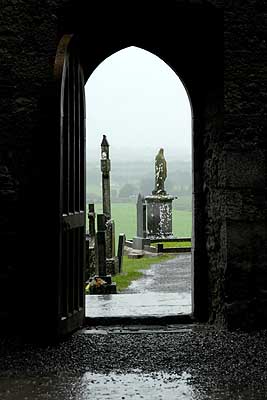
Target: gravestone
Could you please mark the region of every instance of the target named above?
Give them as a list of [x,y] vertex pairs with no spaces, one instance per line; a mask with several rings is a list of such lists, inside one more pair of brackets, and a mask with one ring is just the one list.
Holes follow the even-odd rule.
[[143,250],[145,244],[149,244],[149,240],[146,239],[146,205],[144,199],[144,197],[139,193],[136,206],[137,216],[137,234],[138,235],[133,238],[133,243],[132,248],[136,250]]
[[97,275],[102,276],[106,276],[106,242],[105,231],[98,231],[96,234],[95,249],[96,267],[96,271]]
[[136,206],[137,212],[137,237],[139,237],[141,238],[146,236],[146,206],[144,201],[144,197],[139,193]]
[[109,260],[106,256],[107,251],[106,250],[107,243],[106,238],[106,215],[102,214],[97,214],[97,230],[95,238],[95,251],[96,271],[96,275],[89,279],[89,288],[90,294],[116,294],[116,283],[112,283],[111,278],[109,271]]
[[111,219],[106,222],[106,253],[107,261],[106,259],[107,267],[107,273],[114,275],[118,273],[119,272],[119,268],[118,259],[115,254],[115,225],[114,220]]
[[155,187],[151,195],[145,197],[147,219],[146,220],[146,237],[150,239],[173,238],[174,236],[172,232],[172,202],[175,197],[167,194],[164,185],[165,181],[167,177],[167,164],[164,155],[164,151],[161,147],[155,159]]
[[105,215],[106,214],[97,214],[97,231],[105,231],[106,229],[106,223],[107,219]]
[[117,255],[118,261],[118,272],[121,273],[123,269],[123,263],[124,247],[126,238],[125,234],[120,234],[119,236],[118,247],[118,251]]
[[115,256],[115,225],[114,220],[111,219],[106,222],[106,245],[107,243],[106,250],[106,254],[107,258],[114,258]]
[[95,212],[94,205],[93,203],[89,203],[88,206],[88,213],[89,231],[89,235],[91,239],[95,237]]
[[87,234],[86,232],[86,263],[85,280],[87,281],[91,276],[95,275],[96,271],[95,254],[95,216],[94,205],[95,204],[92,203],[88,204],[88,223],[89,229]]

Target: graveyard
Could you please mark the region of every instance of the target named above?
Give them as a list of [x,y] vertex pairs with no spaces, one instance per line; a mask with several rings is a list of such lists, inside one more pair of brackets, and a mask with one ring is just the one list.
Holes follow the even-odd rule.
[[[261,400],[267,397],[267,330],[266,177],[266,130],[264,120],[266,110],[266,2],[224,2],[220,0],[194,1],[186,0],[117,2],[60,0],[43,1],[2,1],[1,10],[1,153],[0,182],[1,260],[0,264],[1,376],[0,399],[7,400],[120,399],[124,398],[210,400]],[[175,231],[175,203],[180,199],[173,200],[173,236],[192,237],[192,320],[175,323],[150,319],[151,325],[138,318],[128,324],[93,326],[85,323],[84,269],[86,204],[95,203],[94,214],[103,214],[103,210],[97,210],[96,198],[86,200],[85,191],[86,160],[85,155],[85,86],[96,69],[109,57],[133,45],[158,57],[181,79],[188,95],[192,111],[192,233],[180,234]],[[125,232],[127,241],[138,237],[136,224],[130,234],[119,225],[111,203],[111,218],[115,223],[115,254],[107,264],[112,268],[118,265],[118,235]],[[142,288],[148,282],[157,289],[158,281],[165,285],[165,277],[160,277],[161,267],[153,265],[138,280]],[[120,293],[107,295],[89,295],[85,299],[99,301],[105,296],[119,300]],[[144,197],[152,195],[153,183],[146,192],[138,184],[138,192]],[[99,229],[98,246],[106,248],[103,231]],[[180,195],[166,185],[166,191],[173,196]],[[170,114],[159,107],[158,113],[168,118]],[[172,140],[173,145],[180,140],[175,131]],[[177,257],[188,259],[191,253],[181,253]],[[113,308],[111,301],[106,303],[106,313]],[[137,197],[132,204],[135,217]],[[127,293],[141,299],[140,293]],[[121,113],[113,116],[121,122]],[[95,239],[98,232],[95,215]],[[122,203],[123,196],[114,196]],[[103,267],[98,256],[98,268]],[[123,127],[125,134],[130,123]],[[127,290],[135,290],[131,284]]]
[[[112,201],[111,206],[113,219],[116,221],[116,232],[120,233],[121,232],[125,233],[127,239],[132,239],[136,234],[136,207],[137,195],[134,200],[135,201],[130,202],[118,203]],[[191,230],[192,212],[187,210],[178,210],[174,208],[173,211],[173,231],[176,237],[191,237]],[[102,203],[98,202],[94,204],[95,213],[102,213]],[[86,218],[86,229],[89,230],[88,218]],[[87,205],[87,215],[88,213],[88,203]],[[115,239],[117,240],[117,234]]]
[[[116,241],[117,220],[113,218],[112,212],[111,189],[111,165],[109,143],[106,135],[103,135],[100,154],[101,154],[100,164],[102,176],[102,206],[99,213],[95,212],[95,203],[88,203],[88,226],[86,246],[87,255],[86,262],[87,263],[85,288],[86,298],[86,319],[88,323],[95,323],[97,317],[102,324],[106,318],[110,322],[116,318],[133,318],[140,317],[149,318],[153,317],[168,318],[191,314],[191,277],[190,272],[186,273],[185,286],[178,290],[176,286],[180,281],[184,281],[184,264],[189,272],[191,263],[191,237],[178,237],[173,234],[173,214],[172,203],[175,197],[168,194],[165,188],[165,181],[167,177],[167,163],[164,156],[164,151],[162,147],[155,158],[154,186],[151,190],[151,195],[143,196],[139,193],[136,202],[136,215],[134,219],[136,230],[134,235],[126,237],[125,233],[120,233]],[[154,295],[155,289],[145,281],[141,280],[158,265],[163,272],[156,282],[156,296]],[[173,255],[188,253],[187,263],[179,261],[184,259]],[[133,285],[135,288],[143,282],[138,290],[133,294]]]

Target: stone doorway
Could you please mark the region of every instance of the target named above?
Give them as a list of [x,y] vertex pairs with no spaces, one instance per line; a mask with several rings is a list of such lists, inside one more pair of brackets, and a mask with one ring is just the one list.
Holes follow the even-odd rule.
[[[205,147],[209,140],[210,134],[216,130],[221,131],[222,82],[221,53],[222,48],[221,33],[221,15],[211,7],[197,7],[193,5],[188,8],[175,4],[172,15],[171,8],[162,10],[164,15],[168,14],[168,20],[164,19],[159,9],[151,10],[146,9],[141,18],[141,22],[138,30],[136,30],[133,15],[129,20],[129,26],[124,21],[120,21],[122,35],[117,36],[117,29],[102,41],[93,42],[94,34],[84,17],[81,9],[77,9],[70,19],[66,19],[66,30],[74,32],[77,40],[86,81],[98,65],[109,56],[122,49],[131,46],[139,47],[147,50],[163,59],[177,74],[181,78],[188,90],[193,111],[192,142],[192,158],[193,202],[192,206],[193,216],[192,239],[192,300],[193,314],[196,319],[206,321],[211,311],[208,305],[212,295],[209,291],[207,253],[211,248],[207,249],[206,243],[208,234],[207,227],[207,216],[209,200],[206,182],[207,166],[205,162]],[[188,36],[183,35],[188,26],[194,26],[194,30],[188,32]],[[156,19],[150,18],[151,12]],[[162,31],[159,26],[165,26]],[[213,36],[209,35],[212,30]]]
[[[177,75],[159,58],[144,50],[134,47],[128,47],[109,57],[97,67],[90,77],[85,88],[87,107],[87,187],[87,203],[101,203],[100,147],[102,133],[107,133],[110,145],[111,163],[111,191],[112,204],[118,214],[118,207],[128,207],[128,220],[136,219],[136,203],[139,191],[145,190],[144,196],[154,191],[154,152],[163,145],[168,161],[168,178],[166,182],[166,188],[175,202],[174,216],[170,218],[170,223],[174,222],[174,232],[171,239],[186,237],[191,239],[192,216],[191,161],[192,113],[188,95]],[[151,246],[147,246],[142,256],[155,258],[151,268],[143,271],[143,278],[133,281],[131,285],[118,294],[101,297],[101,302],[97,297],[87,296],[87,316],[102,317],[175,317],[179,314],[191,314],[191,253],[181,253],[184,249],[178,242],[173,242],[172,260],[161,260],[154,252],[158,245],[151,242]],[[128,229],[129,223],[121,220],[115,216],[115,233],[127,231],[126,238],[125,256],[133,258],[136,249],[130,243],[136,235],[136,222]],[[127,197],[121,194],[128,184],[137,191]],[[102,204],[95,204],[95,208],[101,213],[107,208],[106,199]],[[140,175],[140,165],[143,164],[141,186],[138,188],[136,175]],[[164,251],[168,251],[172,244],[165,241]],[[128,129],[122,131],[121,120]],[[126,170],[127,180],[122,174],[121,170]],[[149,126],[150,132],[146,132],[143,126]],[[186,219],[182,228],[180,218]],[[132,106],[127,108],[124,104],[128,102]],[[157,118],[157,114],[165,115],[165,117]],[[134,123],[137,118],[143,123]],[[146,112],[150,118],[143,118]],[[144,185],[145,177],[149,184]],[[183,179],[187,185],[182,186]],[[124,179],[124,187],[120,186]],[[147,168],[149,174],[143,171]],[[136,263],[140,262],[136,256]],[[149,79],[152,74],[154,79]],[[102,108],[97,104],[102,103]],[[152,104],[148,105],[148,99]],[[142,96],[147,100],[143,101]],[[158,126],[162,126],[161,131]]]

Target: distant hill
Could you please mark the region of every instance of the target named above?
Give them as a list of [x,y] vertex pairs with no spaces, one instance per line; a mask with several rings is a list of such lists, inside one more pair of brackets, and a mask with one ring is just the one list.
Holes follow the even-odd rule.
[[[111,183],[112,201],[116,202],[121,201],[136,201],[136,196],[139,192],[145,195],[150,194],[154,187],[154,162],[144,161],[123,161],[117,162],[111,160]],[[169,193],[177,196],[184,195],[191,195],[192,180],[191,171],[191,162],[179,161],[167,161],[168,175],[165,184],[166,188]],[[98,202],[101,197],[101,181],[100,160],[97,162],[87,162],[86,174],[87,190],[87,201]],[[126,184],[129,188],[131,186],[132,192],[128,194],[128,198],[120,199],[118,194],[126,192],[122,189]]]

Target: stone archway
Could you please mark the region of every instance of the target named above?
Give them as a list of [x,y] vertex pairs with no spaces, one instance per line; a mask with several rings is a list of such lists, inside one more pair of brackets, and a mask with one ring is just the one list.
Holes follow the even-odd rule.
[[[20,321],[20,329],[40,333],[45,336],[48,331],[55,333],[57,306],[59,294],[57,290],[58,240],[56,236],[59,194],[56,173],[58,166],[58,139],[56,128],[54,107],[55,93],[53,78],[53,69],[58,43],[65,33],[75,35],[86,80],[99,63],[118,50],[133,45],[147,50],[164,60],[180,77],[188,91],[193,110],[193,145],[194,247],[193,251],[194,265],[194,314],[197,319],[207,320],[209,316],[219,314],[223,308],[224,285],[220,278],[220,265],[224,263],[227,252],[225,248],[225,213],[219,208],[223,202],[214,179],[220,161],[215,146],[219,146],[222,135],[223,75],[223,37],[222,12],[208,2],[175,0],[154,2],[137,0],[129,3],[121,2],[65,2],[54,0],[42,8],[42,25],[35,23],[40,20],[40,10],[20,4],[16,5],[16,12],[8,16],[7,25],[16,27],[18,35],[4,37],[4,43],[7,56],[5,89],[8,94],[6,105],[10,118],[4,118],[3,131],[3,148],[6,154],[4,174],[8,174],[8,182],[14,182],[14,191],[8,205],[9,209],[3,208],[3,212],[9,216],[12,224],[5,228],[4,236],[13,254],[2,261],[4,273],[1,277],[1,282],[5,287],[6,277],[5,267],[9,268],[15,278],[13,285],[20,299],[24,312],[18,315],[17,308],[17,297],[10,296],[11,311],[10,326],[15,326],[14,315]],[[5,321],[8,307],[4,306],[2,314]],[[17,57],[23,43],[24,51]],[[37,217],[41,215],[41,222],[37,225]],[[19,251],[13,251],[18,244]]]
[[[207,320],[209,316],[209,300],[211,296],[208,283],[207,230],[205,225],[207,218],[207,186],[204,182],[205,166],[205,147],[210,135],[215,131],[221,130],[222,96],[222,67],[221,63],[222,45],[221,34],[222,30],[220,14],[210,6],[201,8],[193,6],[189,7],[174,6],[174,9],[165,7],[162,15],[158,9],[148,10],[143,14],[137,31],[133,23],[136,12],[129,19],[129,25],[124,21],[120,21],[122,36],[118,35],[118,25],[115,32],[110,31],[110,35],[102,40],[98,40],[98,48],[93,41],[94,34],[86,25],[79,9],[77,13],[80,24],[76,34],[80,44],[81,56],[86,80],[98,65],[110,55],[126,47],[133,45],[144,49],[158,56],[173,69],[182,81],[188,92],[188,96],[191,100],[193,119],[192,127],[193,197],[192,263],[192,275],[193,311],[194,317],[200,320]],[[194,26],[194,30],[184,35],[187,26]],[[162,29],[158,29],[160,25]]]
[[[143,178],[150,171],[151,182],[144,192],[139,188],[141,195],[151,195],[154,183],[153,158],[160,147],[164,145],[164,150],[167,155],[168,175],[171,183],[182,184],[179,171],[174,176],[174,170],[181,168],[188,176],[188,184],[192,185],[191,165],[192,108],[185,88],[178,76],[162,59],[143,49],[135,47],[129,47],[123,49],[104,60],[93,72],[89,78],[85,89],[87,106],[87,135],[88,141],[87,154],[90,165],[87,165],[87,185],[92,184],[91,191],[91,196],[87,195],[89,202],[99,202],[96,187],[97,182],[95,169],[100,156],[100,146],[103,131],[107,134],[111,149],[111,183],[117,187],[124,182],[123,175],[118,181],[117,172],[119,166],[128,171],[127,183],[132,183],[132,179],[142,179],[134,174],[132,163],[137,164],[139,169],[143,166]],[[127,226],[121,227],[124,221],[122,217],[116,217],[119,204],[116,196],[112,217],[115,218],[116,232],[124,232],[128,240],[133,239],[136,234],[136,225],[129,230]],[[170,224],[173,219],[175,237],[191,236],[192,216],[188,217],[186,234],[179,231],[180,219],[175,204]],[[188,285],[187,292],[187,306],[186,313],[191,313],[191,281],[190,263],[190,255],[185,263],[177,262],[177,269],[183,265],[186,272]],[[186,290],[179,286],[179,274],[174,278],[169,270],[170,281],[174,280],[177,287],[173,286],[166,290],[177,295]],[[128,221],[132,219],[136,204],[129,204],[129,209]],[[172,196],[184,195],[168,190],[168,202]],[[88,297],[88,315],[95,315],[94,307],[89,307]],[[185,209],[191,212],[191,203]],[[100,207],[96,205],[96,210],[101,214]],[[90,169],[95,171],[90,178]],[[143,164],[144,156],[148,164]],[[152,309],[147,314],[154,313]],[[127,314],[126,306],[123,311]],[[159,293],[163,290],[158,288]],[[183,167],[179,166],[183,162]]]

